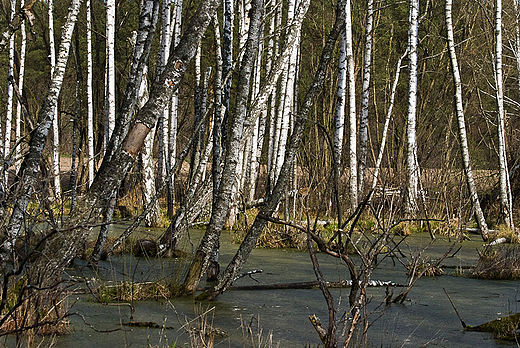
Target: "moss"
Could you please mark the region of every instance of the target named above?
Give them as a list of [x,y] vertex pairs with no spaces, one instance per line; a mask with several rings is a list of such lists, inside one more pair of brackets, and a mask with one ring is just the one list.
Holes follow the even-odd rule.
[[466,329],[468,331],[472,331],[485,332],[492,333],[496,338],[508,340],[516,341],[518,336],[517,331],[519,327],[520,321],[520,313],[516,313],[505,317],[499,318],[477,326],[467,326]]

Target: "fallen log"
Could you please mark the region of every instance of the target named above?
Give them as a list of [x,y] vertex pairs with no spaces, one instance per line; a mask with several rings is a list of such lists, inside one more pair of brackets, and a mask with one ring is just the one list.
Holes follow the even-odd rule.
[[[272,284],[258,284],[254,285],[232,286],[227,289],[229,290],[263,290],[286,289],[319,289],[319,281],[310,281],[308,282],[278,283]],[[399,284],[389,281],[372,280],[367,283],[367,287],[384,287],[388,286],[393,287],[404,287],[404,285]],[[344,280],[337,282],[326,282],[326,286],[329,288],[346,288],[352,286],[352,280]]]

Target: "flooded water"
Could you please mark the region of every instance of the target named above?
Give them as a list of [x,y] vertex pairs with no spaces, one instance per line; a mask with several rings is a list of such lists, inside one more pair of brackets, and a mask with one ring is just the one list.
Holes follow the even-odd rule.
[[[95,302],[91,295],[80,295],[69,298],[72,310],[84,316],[84,320],[78,316],[72,316],[73,334],[58,338],[55,347],[166,347],[176,342],[176,347],[190,347],[185,326],[199,314],[206,312],[206,320],[226,333],[226,337],[216,336],[215,347],[260,347],[258,343],[252,344],[244,330],[250,326],[257,342],[260,335],[265,339],[272,332],[273,347],[316,347],[320,341],[309,320],[309,315],[316,314],[326,326],[327,316],[326,305],[320,290],[229,290],[215,301],[198,303],[189,298],[166,300],[134,302],[134,320],[158,323],[166,328],[138,328],[122,325],[130,321],[130,306],[103,305]],[[421,278],[410,292],[408,301],[401,305],[379,306],[385,295],[385,288],[369,288],[370,310],[380,307],[369,319],[374,322],[370,328],[368,347],[515,347],[516,344],[494,339],[488,334],[464,331],[443,289],[448,292],[464,321],[471,325],[477,325],[507,314],[520,311],[519,281],[487,281],[455,276],[455,268],[445,268],[446,275]],[[244,270],[263,269],[262,273],[240,279],[234,285],[265,284],[316,280],[308,254],[300,251],[255,249]],[[107,281],[152,281],[161,278],[178,279],[186,267],[186,260],[149,260],[142,258],[116,256],[101,264],[99,276]],[[407,282],[406,269],[396,260],[385,258],[373,273],[372,279],[402,283]],[[476,249],[482,244],[475,235],[475,241],[462,242],[462,248],[455,256],[444,261],[442,265],[463,267],[473,265],[477,257]],[[327,280],[332,281],[349,278],[345,265],[330,257],[319,255],[322,270]],[[342,317],[347,306],[349,289],[331,289],[338,309],[338,318]],[[409,238],[402,249],[406,256],[428,243],[430,237],[421,235]],[[238,246],[230,244],[230,235],[224,235],[221,253],[221,265],[227,264]],[[447,241],[436,241],[424,255],[431,258],[441,257],[451,244]],[[83,262],[77,261],[70,273],[90,278],[95,276]],[[194,231],[191,236],[194,246],[202,233]],[[85,321],[97,330],[118,330],[110,333],[100,333],[91,328]],[[191,249],[190,243],[186,243],[186,249]]]

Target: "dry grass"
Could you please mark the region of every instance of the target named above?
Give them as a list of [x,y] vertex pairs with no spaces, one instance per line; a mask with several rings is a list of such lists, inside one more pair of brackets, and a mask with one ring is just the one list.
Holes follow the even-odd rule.
[[510,244],[512,245],[500,245],[493,247],[488,247],[481,251],[479,251],[479,259],[477,263],[470,273],[470,277],[481,279],[488,279],[505,280],[520,279],[520,245]]

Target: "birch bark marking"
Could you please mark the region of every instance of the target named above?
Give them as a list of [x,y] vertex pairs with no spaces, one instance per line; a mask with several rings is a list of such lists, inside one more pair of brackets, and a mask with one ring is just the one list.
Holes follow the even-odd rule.
[[[292,166],[302,139],[307,118],[315,98],[321,91],[326,74],[326,70],[331,59],[337,37],[344,28],[345,18],[345,2],[349,0],[339,0],[338,5],[335,22],[324,46],[318,67],[311,85],[306,94],[301,107],[295,120],[294,127],[287,146],[285,160],[278,180],[271,195],[269,195],[235,255],[220,278],[217,284],[209,292],[208,298],[213,299],[227,289],[233,282],[236,276],[240,271],[243,265],[247,260],[257,240],[266,224],[265,217],[271,217],[278,205],[285,191],[290,178],[293,172]],[[310,0],[301,0],[302,10],[306,11],[309,5]]]
[[[53,177],[55,198],[60,200],[61,196],[60,169],[59,135],[59,124],[58,103],[56,102],[54,109],[53,126],[52,161],[52,173]],[[53,6],[53,0],[48,0],[48,9],[49,31],[50,60],[51,68],[51,78],[53,77],[56,63],[56,57],[54,35]]]
[[243,58],[240,64],[235,111],[230,121],[224,165],[217,198],[213,203],[210,221],[203,238],[196,252],[185,279],[183,288],[186,293],[193,293],[197,286],[203,273],[206,269],[209,258],[217,244],[224,225],[227,213],[231,203],[232,189],[235,179],[235,173],[238,163],[238,159],[242,137],[242,131],[247,109],[250,81],[256,55],[263,12],[263,0],[253,0],[250,15],[250,25]]
[[[10,156],[10,150],[11,132],[14,98],[14,89],[12,81],[14,81],[14,71],[15,49],[15,35],[12,35],[9,40],[8,77],[7,100],[7,105],[5,129],[3,152],[4,161],[8,160]],[[2,180],[2,181],[6,188],[8,181],[8,169],[10,161],[3,163],[4,174]],[[11,0],[10,5],[11,9],[10,14],[10,20],[13,21],[16,10],[16,0]]]
[[508,227],[514,229],[512,210],[512,201],[507,160],[505,133],[505,117],[503,84],[502,61],[502,0],[496,0],[495,27],[496,40],[495,63],[496,95],[498,114],[498,153],[500,170],[500,200],[505,222]]
[[470,193],[470,197],[473,208],[475,212],[475,216],[483,239],[486,240],[489,238],[489,231],[479,201],[470,161],[466,130],[462,97],[462,86],[455,48],[455,43],[453,31],[452,12],[452,0],[446,0],[445,9],[448,45],[454,85],[455,91],[455,106],[458,123],[459,132],[460,148],[462,156],[466,180]]
[[334,152],[336,164],[334,164],[336,170],[339,174],[341,163],[341,158],[342,154],[344,133],[345,113],[346,84],[347,70],[346,47],[346,32],[344,29],[341,34],[340,47],[340,53],[338,70],[337,93],[335,123],[333,139]]
[[107,63],[107,75],[106,82],[107,80],[106,93],[106,120],[107,124],[105,128],[105,147],[109,142],[115,127],[116,110],[115,109],[115,49],[115,25],[116,7],[115,0],[106,0],[106,37]]
[[347,64],[348,86],[349,112],[348,110],[349,124],[349,144],[350,194],[350,199],[351,209],[355,210],[358,203],[358,198],[357,147],[357,124],[355,90],[355,71],[353,49],[351,5],[351,1],[347,0],[345,12],[346,20],[345,26],[346,34],[346,50]]
[[94,137],[94,105],[92,85],[93,81],[92,43],[92,23],[91,4],[91,0],[86,0],[86,25],[87,33],[86,31],[87,51],[87,130],[88,164],[88,187],[91,186],[94,179],[95,171]]
[[25,156],[16,179],[14,190],[18,190],[19,194],[14,205],[7,228],[2,240],[0,248],[2,252],[0,256],[3,262],[5,256],[3,252],[10,253],[19,234],[22,224],[24,220],[25,212],[30,200],[38,171],[42,152],[55,115],[55,108],[61,87],[68,58],[72,35],[79,10],[82,0],[73,0],[69,8],[68,15],[62,30],[61,39],[57,62],[52,80],[43,105],[39,112],[37,124],[31,135],[29,142],[29,150]]
[[[20,56],[20,60],[18,82],[18,87],[21,95],[23,95],[24,82],[25,68],[26,46],[27,39],[25,22],[23,22],[21,26],[21,39]],[[17,142],[21,137],[21,128],[22,108],[22,104],[18,100],[17,104],[15,126],[15,138]],[[21,162],[20,160],[21,152],[21,145],[19,144],[15,149],[15,156],[16,160],[15,165],[15,169],[16,173],[19,170]]]
[[377,184],[379,173],[380,168],[383,158],[384,151],[385,149],[387,136],[393,108],[394,104],[395,97],[400,74],[402,61],[409,51],[405,51],[405,53],[398,59],[394,81],[392,86],[388,109],[386,114],[381,141],[380,149],[378,155],[375,166],[371,188],[373,192]]
[[373,0],[367,0],[367,6],[365,36],[364,58],[363,67],[363,76],[362,93],[361,110],[360,125],[359,134],[360,132],[359,146],[358,191],[359,195],[363,195],[367,162],[368,140],[368,127],[369,105],[370,90],[372,45],[373,17]]
[[408,37],[409,55],[409,85],[408,106],[407,127],[406,131],[407,141],[407,175],[408,179],[407,188],[407,212],[412,218],[416,214],[418,207],[417,202],[418,198],[419,176],[419,169],[417,157],[416,123],[417,111],[417,67],[418,25],[419,0],[410,0],[409,29]]

